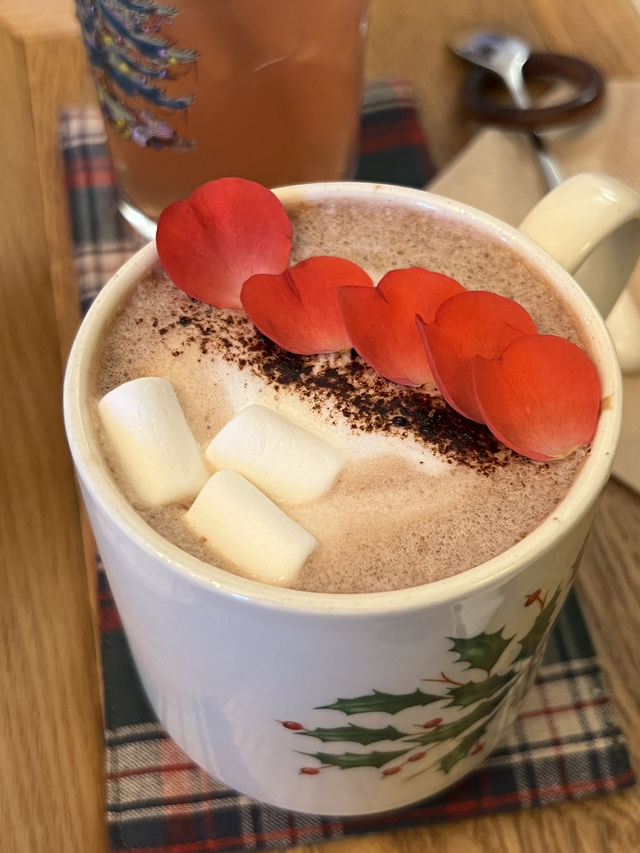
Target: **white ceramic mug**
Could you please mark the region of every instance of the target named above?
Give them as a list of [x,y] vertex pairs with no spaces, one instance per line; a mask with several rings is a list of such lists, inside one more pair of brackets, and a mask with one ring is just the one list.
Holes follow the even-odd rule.
[[[604,402],[591,452],[565,498],[542,524],[514,546],[480,566],[429,585],[391,592],[347,595],[308,593],[266,586],[202,564],[153,532],[119,494],[102,457],[89,408],[88,383],[94,353],[104,325],[129,288],[158,259],[153,243],[146,247],[120,270],[98,296],[78,334],[69,361],[65,383],[65,418],[68,437],[95,536],[143,685],[160,720],[179,746],[208,772],[250,796],[289,809],[326,814],[366,814],[397,808],[436,794],[474,769],[501,739],[531,681],[550,629],[569,589],[602,490],[608,478],[620,426],[621,384],[614,348],[600,315],[569,274],[528,236],[470,207],[416,190],[346,183],[278,189],[282,201],[304,198],[311,203],[330,195],[422,206],[459,219],[505,242],[549,278],[579,318],[601,380]],[[625,187],[603,176],[582,175],[558,187],[525,222],[524,228],[572,269],[603,237],[613,234],[627,256],[637,253],[623,224],[640,216],[640,198]],[[604,312],[623,286],[624,271],[609,281],[598,297]]]

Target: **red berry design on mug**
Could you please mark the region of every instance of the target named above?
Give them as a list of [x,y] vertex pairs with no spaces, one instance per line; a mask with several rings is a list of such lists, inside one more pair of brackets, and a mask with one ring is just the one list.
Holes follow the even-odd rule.
[[419,726],[421,728],[427,729],[431,729],[435,728],[440,725],[442,721],[442,717],[436,717]]
[[538,589],[533,593],[527,595],[525,601],[525,607],[528,607],[535,603],[539,605],[541,610],[544,609],[545,602],[547,597],[541,598],[542,589]]
[[[322,712],[322,723],[309,728],[294,720],[278,720],[279,724],[303,738],[299,743],[310,743],[312,738],[322,743],[313,751],[300,750],[318,765],[299,768],[300,775],[314,776],[326,768],[375,772],[380,780],[400,774],[403,769],[402,779],[412,779],[428,772],[448,774],[461,762],[486,752],[488,726],[508,694],[510,685],[518,675],[524,674],[540,655],[566,590],[562,585],[554,590],[534,589],[521,599],[524,620],[521,632],[512,636],[504,625],[494,630],[494,624],[470,636],[448,636],[448,652],[457,659],[449,661],[454,678],[442,671],[439,678],[421,678],[419,682],[429,682],[437,687],[406,689],[392,692],[376,689],[336,698],[328,704],[318,705],[313,710]],[[443,708],[442,716],[434,716],[421,723],[413,721],[427,717],[429,706],[434,710]],[[433,761],[423,760],[432,755]]]
[[426,751],[422,751],[422,752],[417,753],[408,757],[407,761],[410,762],[414,762],[420,760],[425,757],[426,753]]

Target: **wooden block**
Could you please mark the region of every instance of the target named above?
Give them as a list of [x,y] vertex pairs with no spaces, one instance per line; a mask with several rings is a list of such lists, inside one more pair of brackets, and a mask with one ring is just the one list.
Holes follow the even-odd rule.
[[74,22],[68,13],[54,27],[55,9],[49,9],[49,27],[36,28],[37,17],[25,16],[30,4],[0,5],[0,89],[3,93],[3,118],[0,124],[0,299],[0,350],[2,357],[2,449],[0,453],[3,507],[0,524],[3,558],[0,628],[3,650],[0,668],[0,739],[3,767],[1,836],[3,849],[24,853],[29,851],[106,850],[102,725],[95,624],[90,603],[95,600],[95,577],[87,575],[73,472],[62,427],[61,394],[63,359],[78,318],[72,273],[68,224],[57,143],[57,117],[60,107],[90,100],[91,91]]

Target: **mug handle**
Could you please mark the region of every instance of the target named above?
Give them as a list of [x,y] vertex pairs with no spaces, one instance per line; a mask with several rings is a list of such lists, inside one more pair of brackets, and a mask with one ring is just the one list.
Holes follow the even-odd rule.
[[608,317],[607,324],[615,343],[623,371],[629,372],[640,368],[640,311],[632,295],[624,288],[640,256],[640,195],[619,181],[601,174],[583,173],[568,179],[548,193],[530,212],[519,226],[520,231],[535,241],[569,272],[573,274],[603,316]]

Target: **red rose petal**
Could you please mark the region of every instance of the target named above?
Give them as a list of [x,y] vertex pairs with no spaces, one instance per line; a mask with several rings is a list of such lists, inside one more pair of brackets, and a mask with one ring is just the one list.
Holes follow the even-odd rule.
[[160,215],[157,228],[156,242],[161,263],[174,283],[189,295],[219,308],[241,308],[240,290],[244,281],[257,272],[277,273],[288,266],[292,237],[292,227],[282,204],[272,192],[259,184],[239,178],[223,178],[206,183],[195,190],[188,199],[170,204]]
[[340,286],[347,285],[363,288],[373,288],[373,282],[367,273],[356,264],[344,259],[327,256],[316,256],[300,262],[282,273],[274,275],[257,274],[244,283],[241,293],[242,306],[256,327],[266,336],[288,351],[300,354],[310,354],[337,351],[350,348],[351,344],[338,306],[337,291]]
[[498,359],[490,360],[479,357],[474,361],[473,372],[477,399],[485,422],[494,435],[511,449],[534,460],[544,461],[565,456],[592,440],[599,414],[601,395],[600,385],[596,369],[588,355],[579,347],[563,338],[552,335],[520,336],[509,345]]
[[478,355],[488,358],[497,358],[515,338],[536,333],[536,326],[528,313],[518,302],[487,291],[465,291],[446,300],[437,311],[434,323],[424,322],[424,318],[417,318],[417,325],[422,337],[430,368],[439,390],[450,405],[467,418],[482,423],[483,417],[475,396],[472,371],[473,360]]
[[406,385],[421,385],[433,378],[415,322],[415,315],[420,314],[426,321],[432,321],[440,305],[451,296],[464,290],[463,286],[449,276],[414,267],[389,271],[374,289],[343,287],[338,291],[338,299],[347,331],[353,346],[363,359],[381,375],[394,382]]

